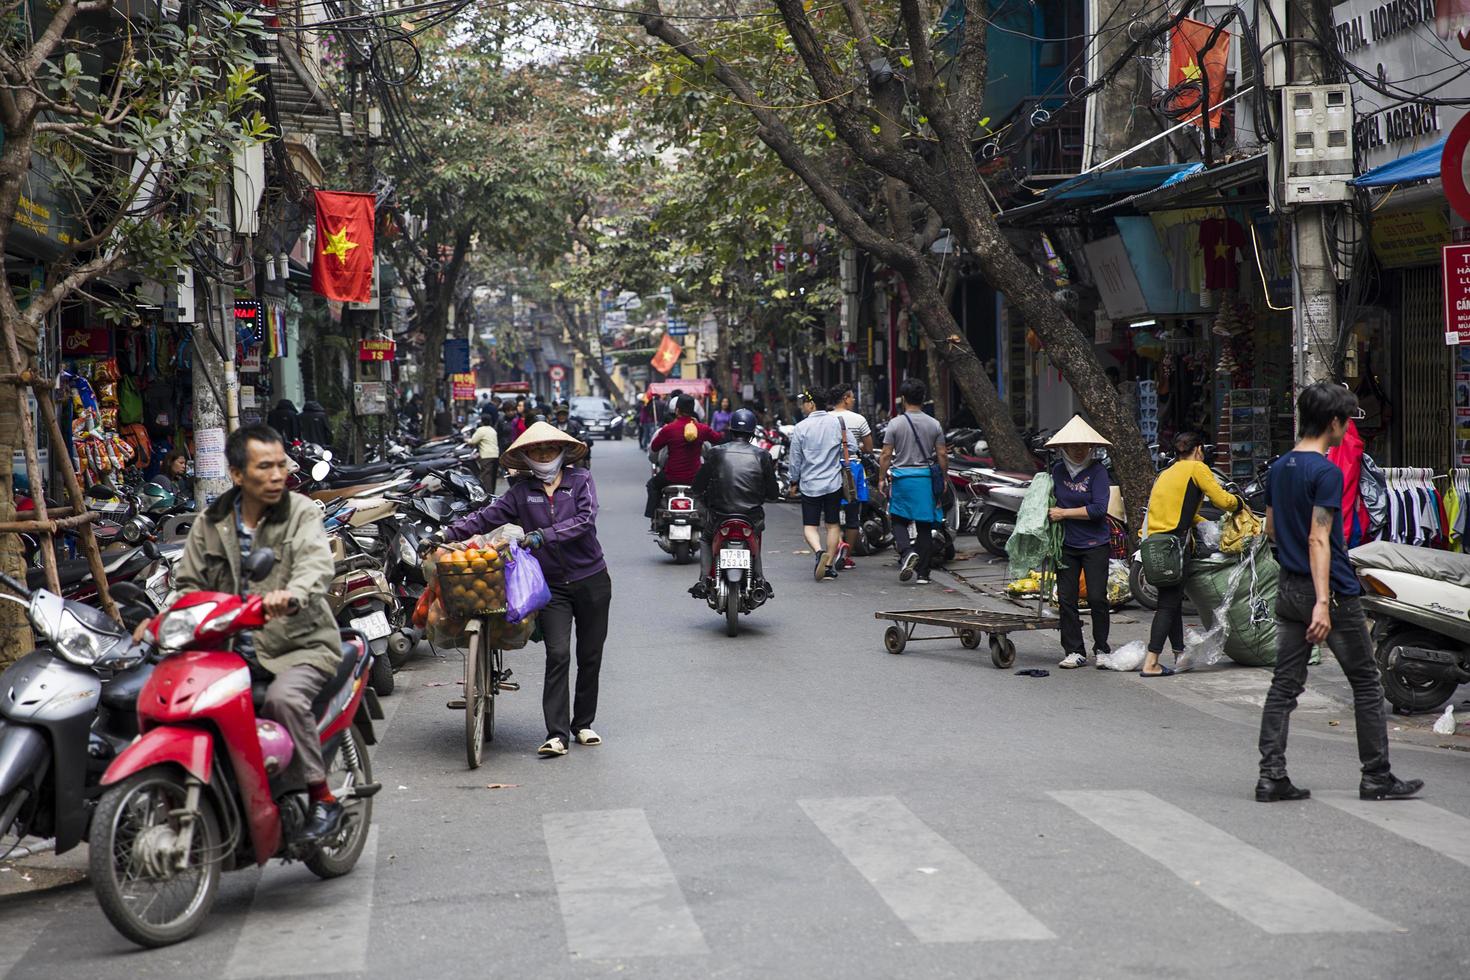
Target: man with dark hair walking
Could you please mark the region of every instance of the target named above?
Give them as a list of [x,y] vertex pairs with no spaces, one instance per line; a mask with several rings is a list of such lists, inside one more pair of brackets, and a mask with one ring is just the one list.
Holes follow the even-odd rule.
[[1359,416],[1357,397],[1340,385],[1319,382],[1304,388],[1297,401],[1299,442],[1270,468],[1266,492],[1266,532],[1276,544],[1281,568],[1276,605],[1278,645],[1274,676],[1264,704],[1259,743],[1261,760],[1255,799],[1260,802],[1307,799],[1310,790],[1294,786],[1286,774],[1285,751],[1290,716],[1305,685],[1308,658],[1314,645],[1326,641],[1353,688],[1356,735],[1362,770],[1360,797],[1367,800],[1407,799],[1422,789],[1423,780],[1401,780],[1391,773],[1382,690],[1360,599],[1360,587],[1348,560],[1342,529],[1342,474],[1326,457],[1327,450],[1341,443],[1349,420]]
[[[827,391],[817,389],[811,392],[814,408],[795,428],[792,434],[788,466],[791,496],[801,499],[804,538],[814,553],[814,577],[819,582],[837,578],[837,569],[833,567],[841,540],[840,516],[842,493],[841,459],[844,436],[841,418],[830,412],[831,400]],[[825,543],[820,528],[824,521],[826,525]]]
[[890,487],[889,510],[893,522],[895,538],[902,554],[899,576],[900,581],[916,580],[917,584],[929,584],[933,545],[933,529],[943,518],[933,488],[931,466],[936,465],[947,474],[947,454],[942,426],[922,409],[927,393],[926,385],[918,379],[910,378],[902,382],[900,391],[904,412],[890,420],[885,428],[884,443],[879,462],[880,487]]

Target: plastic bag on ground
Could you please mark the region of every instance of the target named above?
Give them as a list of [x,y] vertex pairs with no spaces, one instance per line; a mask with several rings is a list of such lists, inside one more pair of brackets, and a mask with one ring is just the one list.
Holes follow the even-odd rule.
[[1218,625],[1204,632],[1188,626],[1184,632],[1185,648],[1176,661],[1175,667],[1179,670],[1190,670],[1215,664],[1225,657],[1224,646],[1225,638],[1223,625]]
[[1456,729],[1456,721],[1453,708],[1453,705],[1447,705],[1443,714],[1436,720],[1432,726],[1434,733],[1441,735],[1451,735],[1455,733]]
[[1134,640],[1107,654],[1099,654],[1097,658],[1097,667],[1105,669],[1126,672],[1134,672],[1140,669],[1146,657],[1146,645],[1144,641]]

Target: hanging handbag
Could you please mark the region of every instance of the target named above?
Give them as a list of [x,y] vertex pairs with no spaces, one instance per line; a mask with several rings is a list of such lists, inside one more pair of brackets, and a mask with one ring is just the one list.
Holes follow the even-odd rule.
[[1174,533],[1156,533],[1145,538],[1140,545],[1140,556],[1143,574],[1146,580],[1155,587],[1169,587],[1181,584],[1184,578],[1184,540]]
[[858,500],[857,487],[850,459],[845,422],[839,415],[840,437],[840,447],[842,460],[841,473],[843,502],[848,503]]
[[[936,503],[942,500],[947,482],[943,469],[937,464],[937,444],[926,453],[929,460],[928,466],[930,471],[931,489]],[[909,414],[905,412],[903,416],[912,431],[918,447],[923,448],[922,440]]]

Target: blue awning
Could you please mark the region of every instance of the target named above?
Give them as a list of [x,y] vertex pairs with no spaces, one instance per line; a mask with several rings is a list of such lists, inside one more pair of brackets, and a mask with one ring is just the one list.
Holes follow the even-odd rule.
[[1371,169],[1353,180],[1353,185],[1361,187],[1379,187],[1438,178],[1442,172],[1440,164],[1445,140],[1442,138],[1431,146]]
[[1197,166],[1193,164],[1147,166],[1107,171],[1097,171],[1072,178],[1047,190],[1043,196],[1048,200],[1070,200],[1128,195],[1154,189],[1182,172]]

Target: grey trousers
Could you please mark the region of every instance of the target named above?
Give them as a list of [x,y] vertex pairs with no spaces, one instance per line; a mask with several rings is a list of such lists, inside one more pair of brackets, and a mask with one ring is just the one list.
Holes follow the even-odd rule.
[[316,667],[303,664],[291,667],[276,676],[269,685],[260,715],[276,722],[284,727],[294,742],[293,764],[308,786],[326,781],[325,765],[315,719],[311,709],[312,702],[332,678]]

